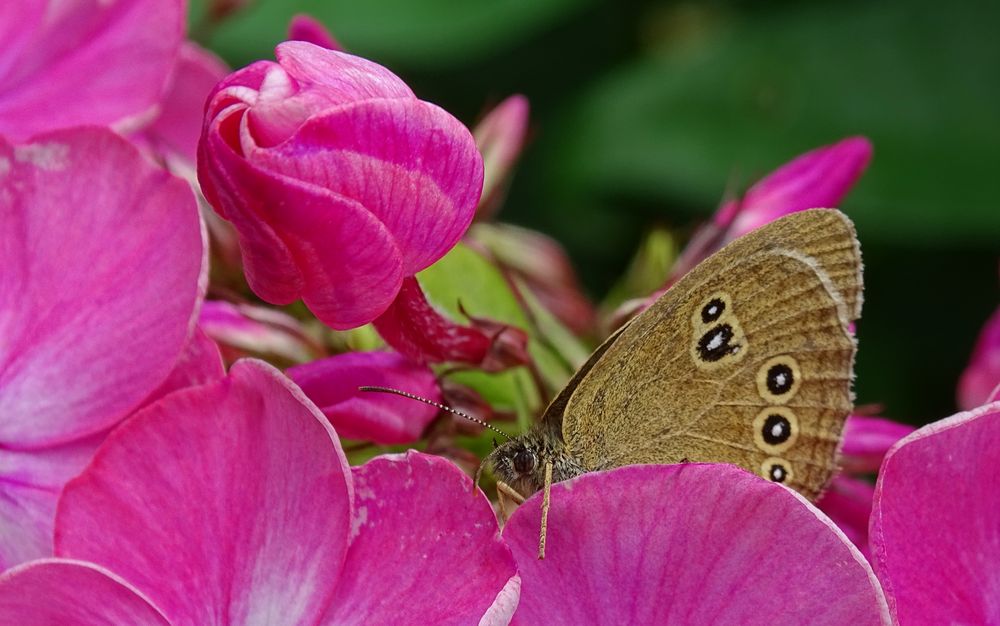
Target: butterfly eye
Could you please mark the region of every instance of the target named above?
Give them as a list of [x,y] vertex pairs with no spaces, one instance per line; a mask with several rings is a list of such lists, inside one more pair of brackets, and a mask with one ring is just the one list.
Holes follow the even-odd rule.
[[536,461],[533,453],[527,449],[521,449],[513,456],[513,464],[515,471],[521,474],[526,474],[531,472],[534,470]]

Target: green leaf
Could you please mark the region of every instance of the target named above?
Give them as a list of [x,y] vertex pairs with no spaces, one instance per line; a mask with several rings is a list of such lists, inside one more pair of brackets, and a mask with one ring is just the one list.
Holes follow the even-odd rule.
[[[470,315],[490,318],[529,331],[529,321],[501,271],[487,259],[464,244],[459,244],[443,258],[417,276],[429,300],[433,305],[456,321],[464,321],[460,306]],[[516,410],[524,426],[541,410],[541,400],[530,374],[523,366],[496,374],[473,371],[455,373],[453,377],[458,382],[469,385],[481,393],[487,401],[499,408]],[[552,362],[553,356],[548,349],[535,339],[530,337],[528,349],[539,367]]]
[[[486,57],[502,49],[510,48],[588,6],[595,0],[364,0],[258,0],[228,19],[218,28],[210,32],[204,42],[234,64],[243,65],[257,59],[272,58],[274,45],[285,39],[289,20],[295,13],[307,13],[320,20],[349,51],[384,62],[416,67],[439,67],[463,65]],[[204,0],[194,0],[192,16],[204,14]]]
[[866,238],[897,242],[995,242],[1000,234],[1000,178],[995,175],[1000,159],[1000,79],[1000,49],[996,45],[996,25],[1000,20],[1000,4],[982,2],[949,7],[930,1],[886,0],[879,2],[786,3],[747,8],[747,15],[712,15],[701,22],[711,26],[654,58],[644,59],[599,82],[563,128],[561,187],[576,189],[582,197],[598,195],[610,204],[616,198],[638,198],[663,206],[706,207],[716,205],[735,174],[742,187],[806,150],[855,134],[867,135],[875,145],[875,157],[869,171],[843,204]]
[[653,228],[645,236],[624,275],[612,288],[601,304],[602,310],[607,316],[627,300],[648,296],[664,286],[678,254],[677,246],[673,234],[665,228]]

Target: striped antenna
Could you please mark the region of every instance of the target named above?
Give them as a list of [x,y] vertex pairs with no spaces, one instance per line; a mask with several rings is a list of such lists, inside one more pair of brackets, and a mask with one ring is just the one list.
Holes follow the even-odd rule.
[[424,403],[474,422],[499,434],[509,441],[512,439],[509,435],[484,421],[450,407],[416,395],[407,392],[392,388],[379,386],[370,386],[367,385],[358,387],[359,391],[366,392],[377,392],[393,394]]

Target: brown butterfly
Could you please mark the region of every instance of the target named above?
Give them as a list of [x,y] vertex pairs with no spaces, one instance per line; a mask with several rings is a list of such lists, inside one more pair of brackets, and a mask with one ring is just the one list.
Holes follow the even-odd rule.
[[862,269],[859,244],[852,223],[839,210],[815,209],[787,215],[731,243],[694,268],[651,306],[608,338],[591,356],[546,410],[541,421],[530,432],[501,444],[485,460],[497,477],[501,510],[507,497],[518,502],[544,488],[539,556],[543,558],[550,484],[588,472],[641,463],[716,462],[733,463],[772,481],[785,484],[814,501],[836,471],[842,429],[852,406],[851,382],[856,343],[849,325],[859,317],[862,300]]

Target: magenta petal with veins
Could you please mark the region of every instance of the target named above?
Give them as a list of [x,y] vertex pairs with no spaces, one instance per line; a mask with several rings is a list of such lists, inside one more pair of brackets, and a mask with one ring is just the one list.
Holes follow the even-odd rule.
[[80,125],[111,125],[120,131],[132,130],[156,115],[158,104],[166,88],[184,33],[185,3],[178,0],[10,0],[0,3],[0,118],[0,134],[18,141],[46,131]]
[[[85,471],[67,485],[58,507],[55,541],[57,556],[86,562],[109,571],[160,610],[171,623],[295,623],[336,624],[365,623],[506,624],[517,603],[518,581],[512,556],[500,539],[493,510],[481,494],[473,498],[470,479],[448,461],[415,453],[378,459],[352,471],[329,422],[293,383],[274,368],[259,361],[245,360],[235,363],[224,380],[174,393],[141,411],[109,435]],[[109,623],[122,594],[119,586],[77,588],[87,606],[107,606],[92,623]],[[72,578],[61,584],[50,579],[43,584],[46,593],[66,595]],[[37,595],[40,582],[28,581],[18,588]]]
[[0,445],[15,448],[32,448],[65,442],[103,430],[119,421],[162,382],[172,370],[194,328],[198,304],[204,291],[204,242],[195,199],[187,184],[147,162],[134,147],[107,129],[76,129],[53,132],[21,145],[0,145],[0,168],[6,169],[0,188],[9,200],[0,206],[4,227],[0,232],[0,322],[5,340],[0,347]]
[[199,179],[208,200],[239,232],[245,271],[252,290],[273,304],[286,304],[301,298],[320,320],[339,330],[369,323],[390,306],[404,279],[429,266],[452,248],[470,224],[482,189],[483,163],[469,130],[441,108],[417,99],[404,82],[383,67],[360,58],[301,41],[289,41],[276,47],[277,63],[261,61],[232,74],[219,84],[209,100],[199,151]]
[[[474,493],[470,478],[449,461],[411,450],[404,455],[382,456],[353,469],[355,501],[351,544],[339,586],[325,618],[326,624],[507,624],[517,604],[520,585],[511,552],[500,537],[491,506],[479,490]],[[385,564],[387,555],[392,555],[391,563]]]
[[878,477],[870,529],[873,563],[885,590],[893,613],[899,624],[1000,624],[1000,481],[1000,402],[994,402],[925,426],[899,442],[886,456]]
[[112,572],[90,563],[61,559],[46,559],[29,563],[6,571],[0,577],[0,623],[24,626],[48,626],[59,624],[86,626],[115,626],[125,624],[132,626],[167,626],[171,623],[132,586]]
[[369,440],[382,444],[397,444],[417,441],[438,412],[436,407],[407,398],[386,393],[359,391],[360,386],[379,386],[393,388],[440,403],[441,393],[434,374],[426,365],[417,363],[395,352],[386,351],[344,353],[290,368],[286,373],[324,413],[340,436],[351,439]]
[[813,150],[797,157],[754,184],[741,199],[720,208],[715,221],[726,225],[726,240],[730,241],[763,225],[790,213],[813,208],[837,207],[866,168],[871,158],[873,148],[866,137],[850,137],[833,144]]
[[890,624],[884,596],[866,560],[828,518],[794,492],[732,466],[687,464],[663,466],[633,466],[586,475],[553,486],[546,559],[537,560],[541,492],[517,509],[503,533],[515,556],[522,581],[520,603],[513,624],[671,624],[812,625],[851,626]]
[[16,145],[0,142],[0,295],[0,472],[0,494],[8,505],[0,508],[0,567],[51,554],[52,521],[56,500],[64,482],[81,470],[105,433],[153,395],[220,375],[217,353],[213,372],[211,356],[186,358],[186,346],[204,346],[191,338],[206,279],[205,249],[196,202],[189,185],[149,163],[131,144],[107,129],[83,128],[55,131]]
[[187,170],[193,172],[196,160],[198,143],[206,101],[215,86],[228,72],[228,66],[212,53],[191,42],[184,42],[178,52],[176,65],[173,69],[167,91],[159,104],[158,114],[152,122],[143,129],[142,136],[158,151],[169,159],[180,158]]

